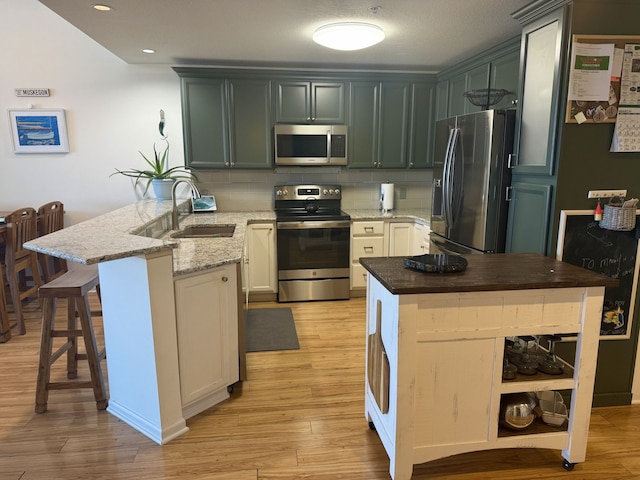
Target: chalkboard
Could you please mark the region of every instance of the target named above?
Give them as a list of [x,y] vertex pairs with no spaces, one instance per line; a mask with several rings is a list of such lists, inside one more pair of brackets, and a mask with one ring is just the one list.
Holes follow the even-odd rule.
[[[602,339],[624,339],[630,337],[640,257],[638,253],[638,241],[635,230],[627,232],[602,229],[594,219],[592,210],[562,210],[560,219],[558,244],[556,258],[565,262],[607,275],[620,281],[619,287],[606,288],[605,292],[600,334]],[[640,219],[636,223],[640,226]]]

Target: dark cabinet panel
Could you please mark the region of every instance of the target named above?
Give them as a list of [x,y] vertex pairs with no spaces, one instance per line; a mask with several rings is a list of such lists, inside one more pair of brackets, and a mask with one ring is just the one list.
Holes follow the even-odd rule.
[[408,167],[416,169],[419,168],[427,168],[433,166],[433,147],[435,128],[434,116],[435,112],[435,92],[436,88],[432,85],[424,84],[412,84],[411,115],[411,120],[409,128],[409,148]]
[[547,246],[547,234],[550,224],[550,215],[552,186],[548,184],[534,184],[513,180],[511,188],[511,197],[506,242],[506,253],[535,253],[546,254]]
[[407,154],[409,110],[410,83],[392,83],[381,83],[381,109],[379,123],[378,154],[378,168],[404,168],[407,164]]
[[182,79],[182,93],[183,125],[185,144],[185,161],[187,166],[197,169],[204,168],[223,167],[229,156],[227,123],[226,94],[225,80],[220,79]]
[[272,168],[273,144],[271,110],[271,82],[265,79],[245,80],[233,79],[228,82],[230,113],[230,133],[231,137],[230,166],[246,168]]
[[488,108],[498,109],[511,108],[519,90],[520,46],[519,39],[513,39],[457,65],[451,69],[440,74],[437,87],[436,110],[436,120],[458,115],[475,112],[482,110],[485,105],[473,105],[464,95],[466,91],[491,88],[504,89],[514,93],[505,97],[498,103]]
[[317,82],[286,80],[276,81],[276,122],[281,123],[298,123],[345,124],[345,83],[337,82]]
[[272,168],[271,109],[271,81],[264,79],[238,79],[226,80],[222,78],[182,78],[183,112],[183,131],[185,139],[185,153],[186,165],[198,169],[225,168]]
[[409,112],[410,84],[403,82],[352,82],[351,87],[351,114],[349,168],[404,168],[407,164],[407,153]]
[[351,92],[350,111],[351,124],[349,130],[349,168],[375,168],[377,162],[378,124],[377,120],[379,115],[379,92],[380,86],[378,82],[352,82],[350,88]]
[[491,64],[490,89],[503,89],[513,93],[507,95],[498,103],[491,108],[498,109],[505,109],[512,108],[517,104],[516,100],[519,92],[519,71],[520,51],[516,50],[501,57],[495,60]]

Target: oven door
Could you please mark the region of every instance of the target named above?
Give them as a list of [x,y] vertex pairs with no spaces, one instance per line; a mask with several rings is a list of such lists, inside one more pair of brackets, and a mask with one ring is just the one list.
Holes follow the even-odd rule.
[[344,278],[349,276],[350,221],[301,221],[291,221],[277,222],[277,246],[278,280]]

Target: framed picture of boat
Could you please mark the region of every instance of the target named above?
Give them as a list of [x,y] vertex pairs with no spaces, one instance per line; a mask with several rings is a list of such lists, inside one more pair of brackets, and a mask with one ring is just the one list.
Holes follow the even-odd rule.
[[14,149],[15,153],[68,153],[69,149],[65,113],[63,109],[28,109],[24,110],[10,109],[9,113]]

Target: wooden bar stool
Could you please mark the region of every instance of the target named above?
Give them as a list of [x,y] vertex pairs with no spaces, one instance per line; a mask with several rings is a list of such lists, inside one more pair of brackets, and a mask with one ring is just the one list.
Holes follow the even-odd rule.
[[[100,362],[105,358],[105,351],[98,352],[88,299],[88,291],[99,286],[99,278],[97,266],[70,269],[70,271],[39,288],[39,296],[42,301],[43,317],[39,365],[38,369],[35,413],[44,413],[47,409],[48,394],[50,390],[61,389],[92,388],[98,410],[105,410],[108,404]],[[66,352],[67,354],[67,379],[75,379],[77,375],[77,360],[88,359],[91,381],[77,381],[50,382],[51,365]],[[62,298],[67,299],[67,330],[55,330],[56,305],[58,300]],[[67,341],[53,353],[53,337],[66,337]],[[84,340],[86,354],[78,354],[76,338],[81,336]],[[80,320],[80,329],[76,329],[78,316]]]

